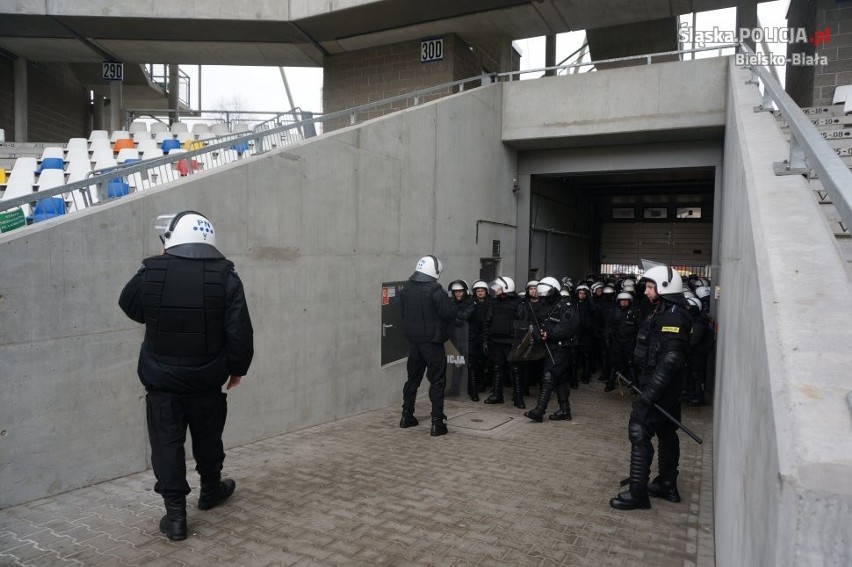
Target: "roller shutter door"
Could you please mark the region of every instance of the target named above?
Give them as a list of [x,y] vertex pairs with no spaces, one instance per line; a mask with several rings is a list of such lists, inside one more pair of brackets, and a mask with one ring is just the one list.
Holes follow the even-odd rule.
[[709,265],[711,260],[712,223],[677,222],[673,223],[605,223],[601,225],[601,262],[607,264],[637,264],[640,257],[670,263],[677,265],[692,266]]

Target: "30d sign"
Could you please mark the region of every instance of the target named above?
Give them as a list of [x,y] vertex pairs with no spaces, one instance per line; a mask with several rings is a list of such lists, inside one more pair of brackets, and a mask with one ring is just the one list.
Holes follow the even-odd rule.
[[421,62],[426,62],[439,61],[443,59],[443,38],[429,38],[421,41]]

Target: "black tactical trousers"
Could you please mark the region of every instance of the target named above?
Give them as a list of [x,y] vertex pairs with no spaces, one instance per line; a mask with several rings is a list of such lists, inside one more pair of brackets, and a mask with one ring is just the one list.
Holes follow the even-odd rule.
[[432,406],[432,419],[444,419],[444,399],[446,379],[446,352],[442,343],[422,342],[409,341],[410,348],[407,364],[407,380],[403,389],[403,412],[413,414],[417,391],[422,381],[425,372],[430,385],[429,395]]
[[[628,435],[631,445],[630,481],[631,491],[636,495],[645,494],[654,452],[651,440],[656,435],[658,441],[658,466],[660,481],[675,481],[678,475],[680,449],[676,426],[661,413],[638,398],[634,402],[628,425]],[[657,404],[678,420],[682,419],[679,398],[680,388],[669,386]],[[649,375],[642,375],[639,383],[644,383],[643,378],[647,379]]]
[[151,451],[152,466],[156,478],[155,491],[165,497],[184,496],[191,492],[186,477],[184,445],[188,426],[192,440],[192,450],[196,463],[196,468],[203,484],[214,483],[220,481],[225,456],[222,440],[227,411],[226,393],[216,392],[192,395],[183,395],[149,392],[146,397],[147,421]]

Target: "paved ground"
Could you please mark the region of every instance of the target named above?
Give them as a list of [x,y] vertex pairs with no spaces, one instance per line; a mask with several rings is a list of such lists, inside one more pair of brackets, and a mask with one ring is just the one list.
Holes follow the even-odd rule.
[[[607,505],[627,471],[628,451],[626,428],[630,397],[604,392],[598,382],[571,392],[575,421],[532,423],[510,404],[494,407],[454,397],[447,402],[449,436],[429,437],[426,398],[417,401],[422,426],[406,430],[398,429],[399,411],[397,405],[328,424],[268,439],[229,450],[225,468],[237,482],[237,492],[228,503],[207,513],[189,508],[189,539],[172,543],[159,534],[157,524],[163,512],[161,499],[152,491],[153,477],[150,471],[0,511],[0,564],[75,565],[596,565],[714,565],[712,511],[712,408],[684,408],[684,421],[706,441],[700,447],[681,433],[682,454],[680,488],[684,501],[678,504],[653,499],[651,511],[620,512]],[[198,482],[193,471],[191,503],[195,504]]]

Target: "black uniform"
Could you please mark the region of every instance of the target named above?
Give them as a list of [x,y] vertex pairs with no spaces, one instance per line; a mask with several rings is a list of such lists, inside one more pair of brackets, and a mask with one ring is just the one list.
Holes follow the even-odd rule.
[[[679,421],[681,414],[679,397],[681,392],[680,368],[684,362],[689,343],[692,321],[682,295],[678,294],[671,297],[663,296],[640,328],[634,353],[634,363],[637,367],[639,387],[642,391],[640,398],[634,401],[628,428],[628,436],[631,443],[629,490],[611,501],[612,506],[618,508],[649,508],[648,493],[664,496],[673,501],[680,501],[675,482],[678,475],[679,453],[679,442],[676,426],[650,404],[656,403]],[[655,434],[658,439],[659,454],[658,458],[659,476],[653,481],[653,490],[648,486],[651,464],[654,452],[651,440]]]
[[446,378],[446,353],[444,344],[448,337],[447,325],[456,319],[457,312],[453,302],[436,279],[420,272],[415,272],[404,286],[401,296],[401,305],[404,324],[404,335],[409,342],[409,354],[407,364],[407,380],[403,388],[403,402],[401,427],[405,423],[417,425],[413,417],[417,391],[425,373],[428,368],[427,378],[430,384],[429,395],[432,406],[431,414],[433,427],[444,428],[444,398]]
[[465,333],[463,339],[466,346],[464,354],[466,362],[468,377],[468,394],[472,401],[478,401],[478,388],[480,377],[477,366],[481,366],[482,353],[481,340],[481,329],[476,318],[477,304],[471,296],[465,293],[460,300],[452,299],[456,309],[456,318],[454,322],[456,329],[454,336],[458,337],[459,332]]
[[687,394],[687,406],[702,406],[705,402],[705,394],[708,358],[714,346],[715,336],[712,319],[706,312],[700,311],[694,315],[690,348],[687,358],[687,382],[686,386]]
[[503,384],[507,366],[513,383],[518,385],[513,388],[514,404],[520,408],[523,404],[523,398],[518,399],[517,395],[520,391],[520,376],[518,364],[508,360],[511,349],[515,341],[515,320],[520,300],[516,293],[511,292],[501,294],[493,299],[485,323],[485,333],[488,343],[488,355],[492,371],[493,385],[492,394],[486,399],[484,403],[503,403]]
[[227,413],[226,394],[220,390],[230,376],[245,376],[253,357],[253,331],[242,284],[231,263],[213,246],[206,244],[182,244],[168,249],[163,255],[145,259],[141,268],[122,290],[118,304],[128,317],[147,326],[138,364],[138,375],[146,390],[147,419],[153,468],[156,479],[155,491],[163,496],[167,504],[182,502],[190,491],[186,478],[184,448],[187,425],[191,433],[193,454],[202,485],[202,492],[219,485],[224,458],[222,435]]
[[571,342],[579,331],[580,320],[577,305],[571,303],[570,298],[557,295],[552,298],[543,298],[548,308],[545,316],[540,319],[543,329],[547,334],[546,344],[550,352],[545,359],[540,395],[536,407],[523,415],[535,421],[541,422],[554,389],[556,391],[559,409],[548,418],[555,420],[571,420],[568,383],[569,375],[573,373],[573,348]]
[[576,372],[580,372],[580,380],[584,383],[589,383],[593,364],[591,351],[596,313],[591,301],[588,297],[583,300],[577,300],[576,304],[579,320],[579,327],[575,338],[576,350],[576,362],[575,360],[576,371],[572,369],[572,374],[569,378],[569,382],[572,388],[577,388],[577,379]]
[[610,392],[615,386],[615,372],[619,372],[627,378],[632,380],[633,372],[633,356],[639,324],[638,317],[632,306],[628,305],[625,309],[617,305],[607,313],[607,321],[606,330],[611,369],[605,390]]

